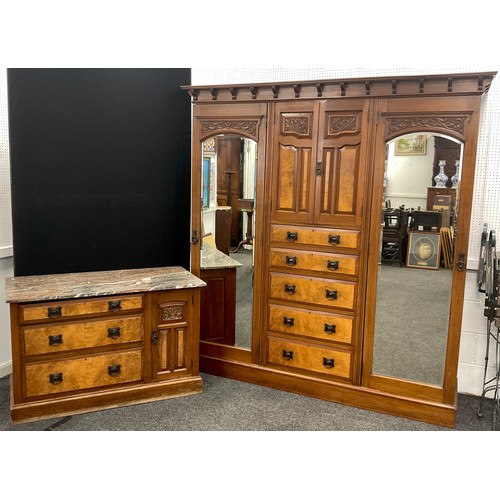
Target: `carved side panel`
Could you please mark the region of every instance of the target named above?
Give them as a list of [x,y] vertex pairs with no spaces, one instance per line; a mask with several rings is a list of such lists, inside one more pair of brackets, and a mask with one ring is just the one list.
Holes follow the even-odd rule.
[[460,114],[432,115],[428,114],[424,115],[413,114],[411,115],[403,115],[383,116],[383,120],[387,123],[386,136],[389,138],[404,134],[427,129],[435,131],[440,131],[451,136],[463,139],[465,125],[471,115],[467,114]]
[[185,302],[167,302],[159,305],[160,310],[160,314],[159,323],[162,324],[176,322],[181,322],[185,321],[186,317],[186,306]]
[[361,126],[361,113],[351,113],[347,114],[331,113],[327,113],[327,137],[333,137],[345,134],[359,133]]
[[280,131],[282,135],[292,135],[300,137],[311,137],[312,129],[312,113],[281,113],[281,118]]

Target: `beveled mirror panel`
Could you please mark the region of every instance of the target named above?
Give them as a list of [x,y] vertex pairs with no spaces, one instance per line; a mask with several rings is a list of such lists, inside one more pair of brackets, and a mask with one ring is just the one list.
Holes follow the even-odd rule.
[[460,185],[460,169],[463,147],[456,139],[437,134],[416,133],[397,137],[387,143],[382,203],[380,215],[380,238],[372,374],[443,387],[449,323],[452,279],[452,267],[457,226]]
[[202,142],[201,186],[202,216],[201,278],[207,282],[207,292],[202,297],[202,319],[201,340],[228,346],[234,346],[250,350],[252,346],[254,250],[255,232],[254,222],[257,161],[257,143],[249,138],[233,134],[220,134],[207,139]]

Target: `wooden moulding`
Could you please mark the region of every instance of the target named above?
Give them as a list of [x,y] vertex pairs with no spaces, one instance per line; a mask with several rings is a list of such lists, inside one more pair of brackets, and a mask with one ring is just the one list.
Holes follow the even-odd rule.
[[451,405],[390,394],[360,386],[350,385],[311,377],[293,372],[287,372],[271,368],[202,356],[200,356],[200,368],[202,372],[214,375],[263,386],[363,409],[428,423],[453,429],[455,423],[456,407],[456,402]]
[[57,418],[65,416],[150,402],[197,394],[202,393],[202,380],[200,376],[194,376],[175,380],[168,380],[146,384],[119,387],[66,396],[62,398],[52,398],[17,404],[12,403],[13,399],[11,396],[11,418],[13,423],[22,423],[57,417]]
[[362,97],[384,97],[454,95],[480,95],[487,91],[497,72],[483,72],[479,73],[468,73],[421,76],[380,77],[367,79],[361,78],[334,80],[329,79],[298,82],[283,82],[229,85],[193,86],[187,85],[181,87],[190,94],[193,102],[216,103],[235,101],[243,102],[248,101],[298,100],[323,98]]

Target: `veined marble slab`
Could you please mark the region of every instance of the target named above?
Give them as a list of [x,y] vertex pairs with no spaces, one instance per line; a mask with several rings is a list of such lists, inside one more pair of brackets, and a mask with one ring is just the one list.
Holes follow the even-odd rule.
[[207,284],[181,267],[164,267],[162,268],[151,268],[124,270],[74,273],[32,276],[6,278],[6,302],[10,303],[21,302],[35,302],[122,294],[202,287]]
[[205,270],[212,269],[234,268],[242,266],[242,264],[234,259],[225,254],[213,246],[212,245],[204,244],[202,248],[201,255],[201,262],[200,267]]

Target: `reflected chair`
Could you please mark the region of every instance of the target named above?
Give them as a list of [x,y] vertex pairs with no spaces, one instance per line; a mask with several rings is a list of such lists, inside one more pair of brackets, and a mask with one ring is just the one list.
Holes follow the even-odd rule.
[[409,213],[403,206],[397,209],[387,208],[383,210],[383,224],[381,254],[381,262],[399,262],[400,267],[404,267],[406,255],[408,227]]

